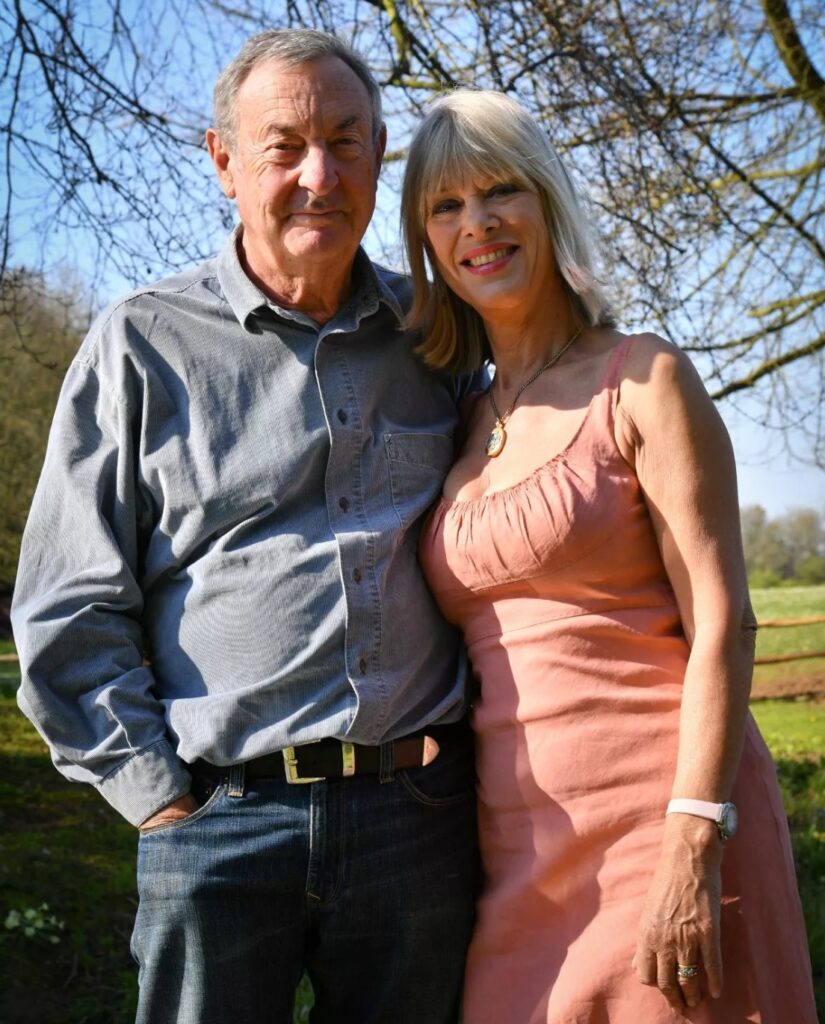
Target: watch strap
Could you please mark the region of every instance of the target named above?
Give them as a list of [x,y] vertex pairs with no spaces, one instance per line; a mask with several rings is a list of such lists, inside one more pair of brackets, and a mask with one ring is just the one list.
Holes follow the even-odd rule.
[[678,798],[670,800],[667,806],[666,814],[677,813],[684,813],[708,819],[715,822],[720,820],[724,804],[686,798]]

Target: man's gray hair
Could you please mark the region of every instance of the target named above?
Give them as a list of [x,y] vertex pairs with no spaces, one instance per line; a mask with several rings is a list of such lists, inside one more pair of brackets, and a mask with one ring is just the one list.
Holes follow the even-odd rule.
[[219,76],[214,89],[214,127],[229,148],[233,148],[236,141],[236,113],[237,95],[244,81],[257,65],[269,62],[277,62],[288,67],[320,60],[327,57],[337,57],[352,70],[365,86],[369,95],[372,111],[373,140],[377,142],[382,123],[381,93],[378,85],[363,58],[344,42],[330,34],[312,29],[268,30],[249,38],[241,50]]

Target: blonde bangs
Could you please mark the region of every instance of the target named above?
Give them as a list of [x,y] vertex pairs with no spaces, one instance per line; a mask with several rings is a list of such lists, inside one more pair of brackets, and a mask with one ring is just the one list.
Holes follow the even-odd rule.
[[[510,182],[541,197],[548,238],[576,320],[587,325],[614,326],[615,322],[596,265],[587,219],[580,205],[572,181],[540,125],[518,102],[500,93],[460,89],[438,100],[424,118],[411,143],[402,192],[402,222],[413,289],[413,304],[407,320],[408,326],[421,332],[422,342],[418,350],[430,366],[457,371],[476,369],[491,352],[481,316],[447,288],[432,257],[427,240],[426,227],[434,199],[460,184],[482,185],[491,182]],[[427,275],[427,261],[432,272],[432,282]]]
[[422,225],[426,223],[433,197],[460,182],[509,181],[535,192],[535,186],[525,175],[522,169],[508,156],[511,151],[499,122],[491,132],[485,118],[472,117],[458,109],[452,118],[445,118],[434,124],[426,147],[420,151],[420,161],[415,169],[418,192],[418,215]]

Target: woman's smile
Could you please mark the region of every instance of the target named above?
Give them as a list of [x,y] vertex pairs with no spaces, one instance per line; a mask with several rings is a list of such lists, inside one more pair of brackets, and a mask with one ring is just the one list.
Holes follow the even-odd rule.
[[485,246],[471,250],[460,262],[474,273],[486,274],[497,271],[509,263],[510,259],[518,249],[518,245],[503,245],[499,244]]
[[428,202],[426,233],[432,257],[448,285],[484,318],[496,315],[496,310],[517,306],[524,310],[540,311],[543,301],[551,290],[555,266],[540,199],[535,192],[517,183],[497,181],[467,182],[450,182]]

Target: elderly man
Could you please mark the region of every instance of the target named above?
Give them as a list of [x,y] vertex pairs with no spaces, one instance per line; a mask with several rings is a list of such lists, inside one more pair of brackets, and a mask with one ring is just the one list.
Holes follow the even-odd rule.
[[407,291],[405,280],[370,263],[359,244],[371,216],[385,138],[377,86],[359,57],[327,34],[284,31],[253,37],[219,78],[207,144],[222,188],[237,203],[240,223],[215,261],[129,295],[98,318],[67,375],[24,542],[13,616],[23,671],[20,704],[50,744],[56,764],[68,778],[91,783],[140,830],[138,872],[140,903],[132,946],[140,965],[139,1021],[149,1024],[279,1024],[290,1021],[296,983],[306,968],[314,984],[317,1021],[436,1024],[455,1021],[476,880],[472,756],[465,716],[465,666],[457,635],[438,615],[416,566],[416,540],[421,518],[451,461],[459,395],[455,380],[426,371],[400,327]]

